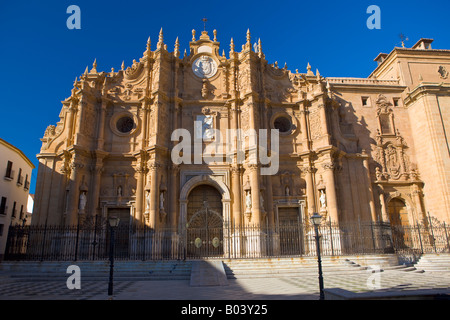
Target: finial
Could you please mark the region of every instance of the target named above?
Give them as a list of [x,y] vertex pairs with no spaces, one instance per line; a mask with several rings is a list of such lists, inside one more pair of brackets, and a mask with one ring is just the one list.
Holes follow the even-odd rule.
[[74,87],[77,85],[77,76],[74,81],[74,85],[73,83]]
[[177,36],[175,43],[175,47],[174,52],[175,57],[179,57],[180,54],[179,49],[179,40]]
[[121,65],[121,70],[124,70],[125,67],[124,62],[124,60]]
[[235,52],[234,51],[235,47],[233,38],[231,38],[230,47],[230,56],[231,58],[231,54]]
[[258,53],[261,58],[262,51],[261,40],[259,37],[258,42]]
[[285,61],[284,69],[287,69],[287,63]]
[[246,43],[245,48],[249,50],[251,49],[251,38],[249,29],[247,30],[246,39]]
[[196,32],[194,28],[192,31],[192,41],[196,41],[195,36]]
[[163,45],[163,30],[162,27],[159,33],[159,37],[157,45],[157,48],[161,48],[161,47],[165,48],[161,45]]
[[147,42],[147,51],[150,51],[151,49],[151,40],[149,35]]
[[224,49],[223,48],[222,57],[225,58],[226,58]]
[[184,56],[182,57],[186,57],[187,56],[187,52],[185,48],[184,52]]
[[96,58],[93,63],[93,67],[90,72],[91,73],[97,73],[97,71],[96,66],[97,68]]
[[218,41],[217,40],[217,31],[215,28],[213,31],[214,38],[213,39],[214,42]]
[[87,65],[84,73],[85,77],[89,72],[88,67]]
[[204,31],[206,31],[206,23],[208,20],[208,19],[204,17],[202,20],[204,24]]
[[320,81],[321,77],[320,73],[318,69],[316,69],[316,76],[318,81]]
[[312,71],[311,70],[311,66],[309,62],[308,61],[307,70],[307,75],[314,75]]

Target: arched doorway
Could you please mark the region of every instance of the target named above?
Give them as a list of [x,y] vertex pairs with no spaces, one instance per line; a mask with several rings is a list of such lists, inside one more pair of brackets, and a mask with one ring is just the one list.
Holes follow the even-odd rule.
[[187,256],[191,258],[218,257],[223,255],[223,220],[222,195],[217,189],[210,185],[198,185],[189,193],[187,209],[187,222],[186,226]]
[[393,199],[389,201],[388,207],[388,211],[392,232],[392,236],[395,248],[407,248],[411,242],[410,225],[408,215],[408,211],[405,203],[401,199],[397,198],[393,198]]

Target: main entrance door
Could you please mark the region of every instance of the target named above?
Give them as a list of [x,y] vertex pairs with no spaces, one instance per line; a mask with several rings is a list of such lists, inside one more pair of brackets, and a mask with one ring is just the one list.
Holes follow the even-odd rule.
[[392,232],[393,241],[396,248],[408,248],[411,243],[410,227],[409,223],[408,214],[406,206],[402,200],[395,198],[390,201],[388,205],[388,209],[390,221]]
[[193,258],[220,257],[223,255],[223,223],[221,194],[213,187],[208,185],[202,185],[193,189],[189,195],[188,199],[186,232],[187,242],[187,258]]
[[279,207],[278,210],[279,234],[280,244],[280,253],[283,255],[299,255],[303,253],[303,236],[301,222],[298,207]]

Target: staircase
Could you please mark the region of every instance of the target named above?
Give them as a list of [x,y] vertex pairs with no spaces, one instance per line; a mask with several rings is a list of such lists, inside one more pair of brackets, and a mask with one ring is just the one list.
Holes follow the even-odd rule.
[[414,266],[427,272],[450,272],[450,253],[442,253],[440,254],[423,254]]
[[[67,273],[68,266],[73,265],[77,265],[80,269],[81,275],[81,279],[87,281],[107,281],[109,278],[109,271],[110,269],[108,261],[87,261],[65,262],[21,262],[3,261],[0,265],[0,275],[14,278],[18,278],[30,281],[53,281],[67,280],[71,273]],[[192,262],[187,261],[116,261],[114,264],[114,279],[118,281],[134,281],[157,280],[190,280]]]
[[[263,259],[231,259],[223,261],[226,274],[228,279],[249,278],[284,277],[301,277],[307,275],[316,275],[318,271],[317,257],[301,257],[299,258],[285,258]],[[371,256],[332,257],[322,257],[322,270],[324,275],[331,274],[339,274],[367,270],[373,266],[378,266],[381,270],[388,269],[398,269],[407,268],[407,266],[399,266],[398,261],[395,255],[375,255]]]

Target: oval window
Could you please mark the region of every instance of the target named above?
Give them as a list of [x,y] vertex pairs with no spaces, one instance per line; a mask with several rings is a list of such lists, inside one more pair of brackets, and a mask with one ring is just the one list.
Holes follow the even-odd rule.
[[276,118],[274,122],[274,128],[279,130],[281,134],[282,133],[286,133],[291,131],[292,125],[291,121],[289,118],[282,116],[277,118]]
[[124,117],[119,118],[116,123],[116,127],[119,132],[123,133],[127,133],[131,132],[135,127],[134,119],[128,116],[124,116]]

